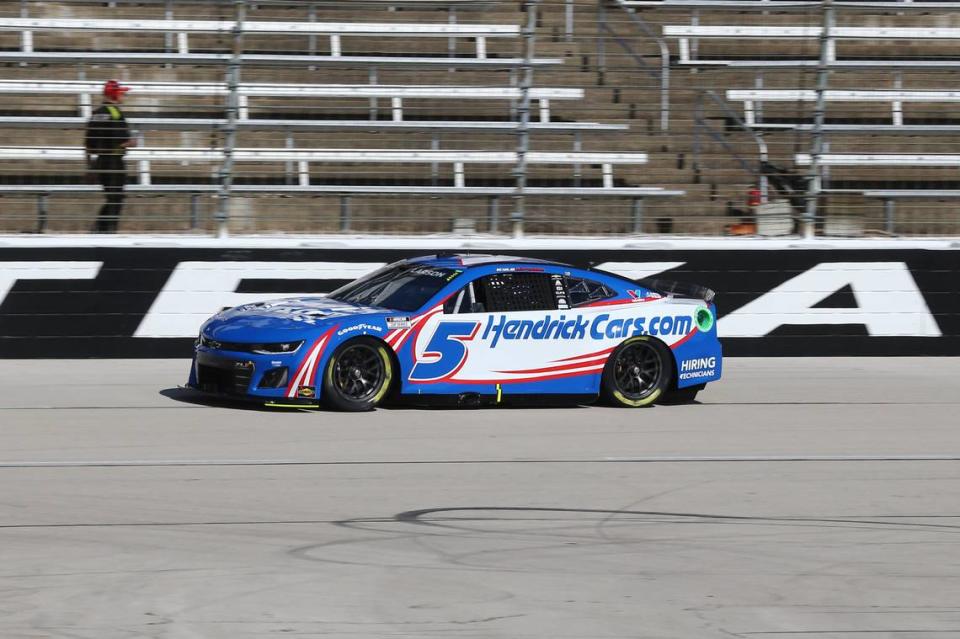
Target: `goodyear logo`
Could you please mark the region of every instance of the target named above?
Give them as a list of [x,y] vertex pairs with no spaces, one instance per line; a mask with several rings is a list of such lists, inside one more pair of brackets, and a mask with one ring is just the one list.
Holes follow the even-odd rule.
[[682,315],[666,315],[660,316],[610,319],[610,314],[601,314],[589,318],[579,315],[568,317],[565,313],[555,317],[548,314],[540,320],[508,320],[506,315],[488,316],[481,338],[485,340],[491,340],[490,348],[496,348],[500,340],[581,340],[589,338],[594,340],[617,339],[641,335],[667,336],[676,335],[685,335],[691,331],[693,326],[693,317]]

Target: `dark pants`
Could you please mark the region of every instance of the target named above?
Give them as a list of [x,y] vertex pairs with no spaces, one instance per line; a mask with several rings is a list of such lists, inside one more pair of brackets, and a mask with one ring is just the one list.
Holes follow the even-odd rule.
[[127,176],[123,156],[119,155],[99,155],[93,168],[94,172],[105,193],[105,201],[99,212],[94,227],[94,233],[115,233],[117,229],[124,198],[124,188]]

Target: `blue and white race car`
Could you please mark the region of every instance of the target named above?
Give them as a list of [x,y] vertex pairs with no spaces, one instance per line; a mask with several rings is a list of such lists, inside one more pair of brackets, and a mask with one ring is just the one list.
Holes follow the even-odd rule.
[[243,305],[220,312],[202,324],[187,386],[209,393],[258,401],[270,406],[321,406],[348,411],[367,411],[388,400],[434,406],[587,403],[600,399],[615,406],[637,407],[651,404],[692,401],[699,390],[721,376],[721,347],[716,332],[714,292],[704,287],[660,280],[631,281],[614,274],[532,259],[501,256],[444,254],[397,261],[325,296],[285,299]]

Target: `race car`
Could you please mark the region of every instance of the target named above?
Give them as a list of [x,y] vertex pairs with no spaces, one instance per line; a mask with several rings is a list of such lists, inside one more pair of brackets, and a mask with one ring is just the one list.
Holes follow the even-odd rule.
[[721,379],[722,353],[716,330],[714,292],[704,287],[661,280],[631,280],[606,272],[528,258],[467,254],[442,254],[402,260],[384,267],[323,296],[283,299],[242,305],[218,313],[203,324],[196,345],[187,386],[206,393],[256,401],[269,406],[319,406],[346,411],[368,411],[389,400],[427,406],[468,406],[604,402],[621,408],[690,401],[707,383]]

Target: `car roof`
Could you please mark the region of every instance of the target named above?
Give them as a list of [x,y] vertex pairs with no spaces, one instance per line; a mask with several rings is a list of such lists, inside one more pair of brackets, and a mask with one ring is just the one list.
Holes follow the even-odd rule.
[[533,258],[490,254],[440,253],[441,254],[410,258],[406,262],[444,268],[468,268],[496,264],[540,264],[560,266],[570,266],[559,262]]

